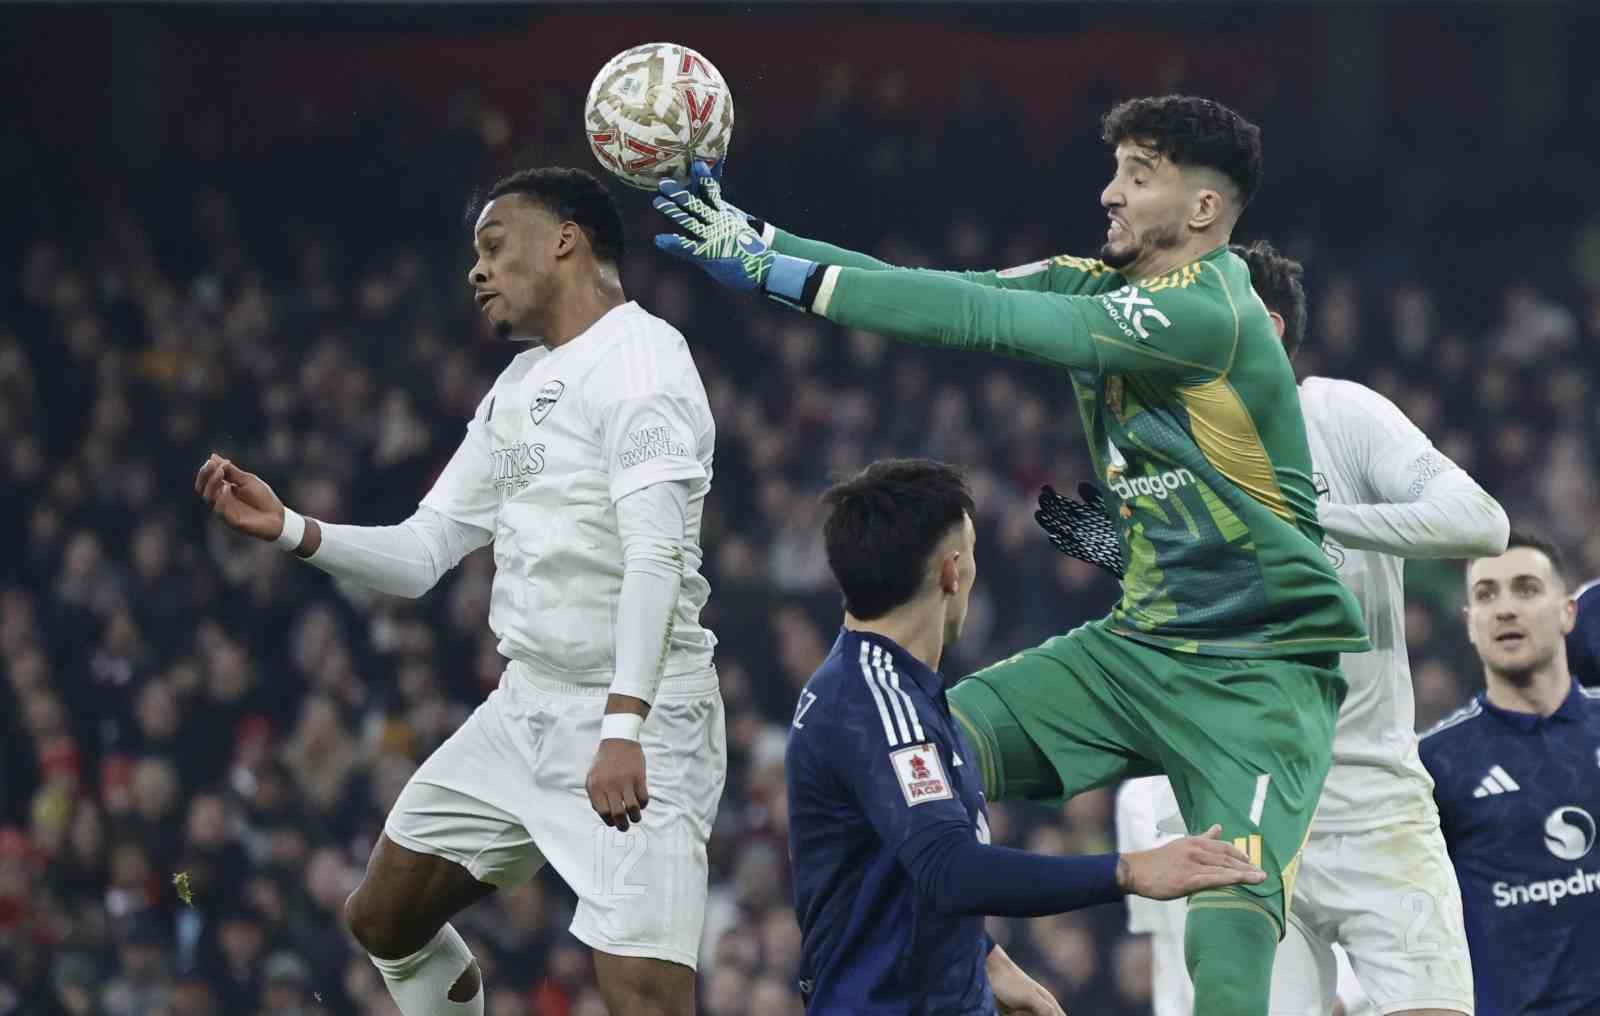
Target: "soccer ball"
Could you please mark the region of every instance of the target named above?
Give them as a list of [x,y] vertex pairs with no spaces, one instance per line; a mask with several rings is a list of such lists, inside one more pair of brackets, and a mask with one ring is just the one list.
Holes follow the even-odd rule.
[[624,182],[651,191],[664,178],[688,179],[692,162],[698,158],[714,165],[726,156],[734,122],[733,100],[723,77],[705,57],[688,47],[669,43],[650,43],[631,48],[610,59],[593,79],[585,104],[585,126],[591,149],[599,162]]

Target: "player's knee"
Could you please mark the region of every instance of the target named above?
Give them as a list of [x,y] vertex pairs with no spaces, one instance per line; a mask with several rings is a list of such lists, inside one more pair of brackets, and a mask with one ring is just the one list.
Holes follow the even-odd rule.
[[343,909],[344,924],[352,936],[368,954],[383,959],[399,959],[413,954],[431,939],[433,932],[410,927],[396,908],[387,906],[371,892],[365,891],[367,883],[363,883],[346,900]]
[[447,995],[449,1001],[460,1003],[469,1002],[477,996],[482,987],[481,973],[475,959],[468,963],[464,971],[450,989]]

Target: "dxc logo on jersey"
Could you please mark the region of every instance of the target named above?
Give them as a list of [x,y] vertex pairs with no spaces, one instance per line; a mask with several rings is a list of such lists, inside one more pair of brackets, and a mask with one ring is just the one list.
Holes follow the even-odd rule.
[[1145,320],[1170,328],[1171,320],[1157,309],[1148,297],[1141,295],[1137,287],[1128,285],[1099,298],[1104,309],[1125,335],[1136,336],[1140,339],[1148,339],[1150,334]]
[[1548,816],[1544,825],[1544,841],[1546,846],[1555,857],[1564,860],[1577,860],[1587,855],[1594,847],[1597,831],[1595,819],[1584,809],[1574,806],[1563,806],[1556,809]]

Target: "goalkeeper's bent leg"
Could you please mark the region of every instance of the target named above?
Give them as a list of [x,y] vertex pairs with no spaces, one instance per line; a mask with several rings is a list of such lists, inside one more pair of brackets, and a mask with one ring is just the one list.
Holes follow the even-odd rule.
[[1185,936],[1186,963],[1194,989],[1195,1016],[1268,1016],[1272,973],[1280,933],[1278,924],[1263,900],[1245,893],[1216,890],[1196,894],[1189,900]]
[[951,712],[972,750],[976,752],[985,794],[991,800],[1011,799],[1058,800],[1063,792],[1061,781],[1053,765],[1022,727],[998,693],[981,679],[968,677],[952,688],[947,696]]

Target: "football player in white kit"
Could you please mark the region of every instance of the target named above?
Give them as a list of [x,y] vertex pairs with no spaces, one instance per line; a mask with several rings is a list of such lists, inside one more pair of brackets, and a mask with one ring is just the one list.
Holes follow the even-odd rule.
[[277,544],[334,576],[397,595],[419,597],[469,552],[492,542],[496,564],[489,621],[508,663],[497,689],[419,768],[398,798],[344,916],[354,937],[368,950],[404,1016],[484,1013],[484,994],[476,962],[449,917],[499,888],[515,886],[549,862],[579,897],[571,932],[593,948],[601,992],[612,1016],[694,1014],[694,971],[707,893],[707,843],[725,780],[724,715],[712,660],[715,638],[697,622],[709,588],[699,573],[701,512],[711,479],[714,429],[705,391],[682,334],[624,297],[618,273],[624,232],[615,200],[595,177],[579,170],[547,168],[513,174],[492,186],[472,233],[477,260],[467,276],[481,309],[501,336],[536,343],[515,357],[479,405],[454,456],[412,517],[396,526],[358,527],[306,519],[286,508],[263,481],[216,454],[201,468],[195,487],[228,526]]
[[[1327,553],[1361,605],[1374,650],[1340,658],[1349,689],[1336,725],[1332,763],[1294,884],[1289,925],[1274,964],[1270,1012],[1275,1016],[1328,1016],[1339,999],[1349,1009],[1414,1015],[1473,1014],[1473,991],[1460,894],[1440,827],[1431,778],[1418,758],[1413,691],[1405,643],[1403,558],[1463,558],[1503,553],[1510,522],[1497,502],[1448,458],[1389,400],[1360,384],[1311,376],[1299,385]],[[1263,242],[1233,249],[1250,265],[1253,287],[1266,305],[1292,359],[1304,337],[1306,315],[1301,266]],[[1130,911],[1130,929],[1153,933],[1156,1003],[1181,1006],[1192,997],[1183,960],[1183,915],[1150,911],[1166,905],[1137,901],[1143,909]],[[1125,783],[1119,791],[1118,816],[1123,849],[1184,831],[1164,776]],[[1360,990],[1341,989],[1335,945],[1345,950]]]

